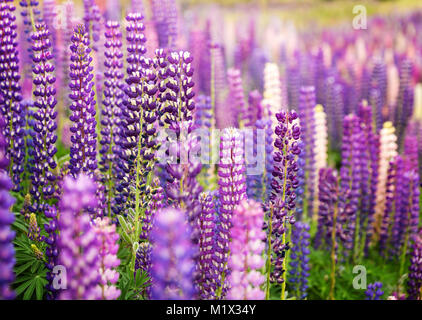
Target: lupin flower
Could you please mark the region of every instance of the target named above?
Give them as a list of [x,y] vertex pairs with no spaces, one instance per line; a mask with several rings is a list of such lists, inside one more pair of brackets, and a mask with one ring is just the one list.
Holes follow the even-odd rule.
[[120,295],[120,291],[116,286],[119,276],[119,274],[116,269],[120,265],[120,261],[117,257],[119,235],[116,231],[116,225],[111,223],[111,220],[107,217],[103,218],[96,218],[93,222],[93,227],[96,237],[99,241],[99,253],[100,266],[99,273],[101,278],[100,281],[101,293],[102,299],[109,300],[116,300]]
[[198,195],[203,190],[195,178],[200,172],[202,167],[200,159],[193,156],[194,152],[198,150],[199,144],[198,137],[191,133],[193,126],[193,115],[195,104],[193,99],[194,95],[193,71],[192,63],[193,59],[189,52],[180,51],[179,53],[173,52],[168,55],[168,63],[166,72],[168,81],[166,84],[167,89],[165,92],[168,105],[165,110],[167,119],[163,120],[168,123],[174,135],[169,137],[169,146],[168,150],[170,157],[166,167],[169,177],[168,176],[167,194],[169,199],[175,202],[175,206],[185,208],[188,215],[188,220],[191,224],[192,232],[196,237],[197,233],[195,222],[199,211]]
[[362,164],[361,172],[362,176],[361,189],[361,198],[359,206],[360,216],[360,227],[362,231],[362,242],[360,245],[365,247],[358,249],[360,250],[364,250],[366,255],[368,251],[369,243],[371,239],[373,230],[372,226],[374,219],[376,200],[376,191],[378,178],[379,152],[379,137],[377,133],[375,135],[372,124],[372,114],[371,105],[370,107],[365,100],[359,104],[357,113],[358,115],[363,134],[363,145],[364,145],[361,164]]
[[367,289],[365,292],[366,298],[366,300],[381,300],[381,297],[384,293],[384,291],[382,291],[383,284],[380,282],[374,282],[376,283],[372,283],[368,284]]
[[[274,164],[274,168],[272,172],[273,178],[271,185],[272,189],[270,197],[271,204],[268,213],[268,245],[267,278],[267,299],[269,295],[269,281],[278,283],[282,285],[281,299],[285,299],[285,293],[287,262],[288,258],[287,253],[290,247],[290,240],[286,234],[289,230],[289,225],[295,224],[295,218],[293,214],[295,207],[296,194],[295,191],[298,186],[297,172],[298,170],[297,158],[301,151],[298,144],[301,132],[299,125],[294,121],[299,117],[293,109],[291,112],[283,111],[275,115],[279,125],[275,126],[275,139],[274,144],[275,150],[273,154]],[[270,275],[271,265],[275,266]]]
[[46,267],[48,270],[46,276],[47,283],[46,288],[48,291],[47,295],[47,299],[52,300],[57,299],[59,292],[54,286],[53,283],[55,275],[52,271],[55,266],[58,265],[58,258],[59,254],[58,247],[58,229],[57,210],[55,206],[45,206],[44,211],[44,215],[49,219],[48,223],[44,224],[44,230],[47,232],[48,236],[44,238],[44,240],[47,246],[45,251],[46,259]]
[[232,126],[242,128],[246,119],[245,118],[247,115],[246,107],[244,99],[244,94],[243,90],[242,79],[240,70],[231,68],[227,72],[228,84],[229,88],[228,99],[228,103],[230,106],[231,115],[233,123],[229,126]]
[[75,27],[70,48],[71,54],[71,62],[69,75],[70,79],[69,87],[72,93],[69,96],[72,101],[70,108],[72,112],[70,119],[73,123],[71,130],[73,135],[71,136],[72,145],[70,149],[70,162],[69,169],[75,178],[80,172],[92,176],[97,167],[96,152],[96,121],[95,117],[96,113],[95,108],[95,93],[93,89],[94,84],[93,79],[92,57],[90,56],[91,50],[89,47],[89,41],[88,36],[83,25]]
[[304,218],[313,216],[314,188],[312,184],[314,182],[316,173],[315,168],[315,138],[316,134],[315,129],[315,110],[316,102],[315,89],[312,85],[307,87],[301,87],[299,95],[299,108],[298,108],[301,133],[301,138],[303,145],[300,156],[305,162],[301,169],[304,170],[304,200],[306,204],[305,211],[306,216]]
[[139,140],[142,138],[141,132],[149,132],[140,128],[143,123],[143,116],[142,95],[146,81],[146,71],[151,63],[143,57],[146,52],[145,44],[146,40],[144,33],[145,27],[143,23],[143,16],[139,13],[127,14],[126,39],[128,44],[127,49],[128,53],[127,60],[128,64],[127,71],[128,77],[126,80],[127,85],[125,88],[126,97],[124,101],[123,118],[121,122],[123,127],[120,131],[120,147],[121,147],[119,164],[120,170],[118,177],[119,183],[116,187],[118,193],[116,197],[116,205],[113,209],[116,214],[120,213],[123,209],[127,200],[135,197],[132,193],[132,185],[135,179],[137,191],[141,186],[142,175],[141,168],[142,163],[138,156],[138,150],[142,145]]
[[395,129],[391,122],[385,122],[382,129],[380,131],[380,140],[379,155],[378,178],[376,192],[376,200],[374,222],[373,229],[374,227],[374,239],[379,239],[380,232],[383,215],[385,210],[386,192],[386,186],[388,175],[388,171],[389,163],[397,154],[397,138],[395,134]]
[[[59,70],[61,69],[60,62],[61,64],[60,53],[60,48],[57,44],[57,36],[56,32],[57,26],[57,11],[58,13],[57,7],[56,0],[43,0],[42,5],[43,3],[43,10],[42,14],[44,19],[42,19],[45,24],[46,28],[49,32],[50,40],[50,44],[52,51],[52,55],[54,60],[54,64],[58,67],[55,69]],[[59,73],[57,73],[58,83],[54,83],[57,85],[60,84],[60,78]]]
[[265,247],[264,238],[265,240],[265,233],[262,229],[264,221],[264,213],[260,204],[252,200],[247,201],[243,200],[234,210],[232,222],[234,222],[230,232],[232,240],[230,244],[230,257],[228,263],[230,270],[229,282],[231,286],[227,296],[228,299],[261,300],[265,298],[265,294],[261,287],[265,281],[265,277],[260,271],[263,267],[265,263],[262,253]]
[[178,32],[177,19],[177,15],[176,0],[155,0],[151,2],[152,9],[153,19],[158,36],[159,43],[159,47],[164,48],[174,49],[177,39]]
[[194,269],[194,265],[193,256],[195,252],[191,242],[190,227],[185,222],[185,213],[177,209],[170,208],[161,210],[157,213],[154,225],[151,234],[151,238],[154,244],[151,255],[152,264],[151,275],[153,284],[151,292],[151,298],[157,300],[177,300],[182,299],[187,300],[192,299],[195,295],[195,291],[192,277]]
[[326,113],[328,117],[328,130],[330,139],[330,143],[331,147],[336,149],[339,148],[342,137],[342,124],[344,112],[344,108],[342,94],[343,89],[341,85],[336,80],[335,76],[331,76],[327,78],[325,84],[326,98],[326,102],[324,106]]
[[23,88],[23,94],[24,98],[29,98],[31,94],[32,70],[32,56],[31,33],[34,31],[35,27],[33,24],[40,22],[40,11],[38,7],[40,1],[34,0],[23,0],[19,2],[21,9],[21,15],[24,28],[25,37],[21,37],[21,47],[24,51],[22,60]]
[[32,214],[31,212],[29,220],[28,234],[28,238],[34,241],[39,242],[43,240],[43,238],[41,235],[41,231],[38,225],[36,216],[33,212]]
[[292,290],[297,299],[305,299],[307,296],[308,280],[310,268],[309,263],[310,243],[309,239],[310,237],[309,230],[310,228],[308,224],[300,222],[296,222],[292,229],[292,250],[290,255],[289,276],[289,280],[292,286]]
[[383,109],[386,105],[387,101],[387,69],[385,64],[381,61],[376,61],[373,68],[370,81],[370,95],[369,99],[373,108],[375,117],[376,131],[381,130],[383,122]]
[[0,113],[0,300],[14,299],[15,295],[14,291],[10,287],[15,278],[13,270],[15,262],[15,252],[12,241],[15,237],[15,232],[11,230],[11,226],[15,219],[13,214],[10,210],[16,200],[8,194],[12,187],[12,183],[6,172],[7,162],[5,150],[6,142],[2,134],[5,124],[3,118]]
[[418,300],[422,299],[422,233],[420,232],[418,236],[414,238],[414,243],[412,244],[412,248],[410,262],[408,279],[407,286],[408,298],[412,300]]
[[201,193],[199,197],[199,201],[201,206],[201,211],[197,220],[199,235],[198,248],[199,246],[199,256],[197,266],[197,273],[199,278],[196,281],[198,289],[199,298],[204,300],[215,299],[216,295],[218,274],[213,260],[214,254],[215,222],[216,224],[215,211],[215,206],[213,203],[213,196],[209,194]]
[[279,112],[282,108],[286,108],[286,106],[282,106],[282,98],[279,69],[276,64],[272,63],[266,63],[264,71],[264,88],[263,99],[264,97],[263,104],[264,106],[268,105],[270,110],[271,114],[274,115]]
[[44,259],[44,255],[42,251],[34,244],[31,244],[31,249],[33,253],[38,260],[42,260]]
[[[137,250],[136,255],[135,266],[135,270],[139,270],[146,273],[148,276],[151,277],[151,257],[152,247],[150,243],[148,242],[141,242]],[[151,298],[151,289],[152,283],[151,278],[150,278],[149,279],[147,283],[147,288],[143,291],[140,292],[141,295],[145,295],[147,298]]]
[[402,146],[405,130],[413,111],[413,102],[414,98],[413,93],[413,89],[411,88],[412,66],[412,61],[405,59],[407,60],[402,61],[400,65],[399,77],[400,79],[399,91],[397,99],[397,104],[394,111],[394,123],[396,127],[397,131],[397,141],[399,146]]
[[96,207],[97,201],[95,197],[96,187],[94,181],[89,177],[85,175],[79,175],[76,180],[69,176],[64,179],[63,191],[63,195],[60,202],[60,216],[58,222],[60,233],[58,241],[59,253],[59,264],[63,265],[66,269],[67,281],[67,289],[61,291],[59,298],[63,300],[74,299],[80,300],[81,299],[92,300],[101,299],[101,289],[99,285],[101,280],[100,273],[100,252],[101,244],[91,223],[90,216],[86,209]]
[[[348,236],[343,244],[344,248],[344,255],[352,257],[353,251],[358,250],[358,246],[360,239],[360,212],[358,212],[359,200],[361,196],[362,171],[363,161],[362,156],[364,152],[363,135],[358,116],[351,114],[345,117],[343,123],[343,135],[341,151],[342,151],[342,161],[340,171],[340,178],[339,217],[338,222],[342,225]],[[358,254],[356,251],[353,253]]]
[[[271,192],[272,172],[274,166],[273,155],[273,133],[271,117],[268,116],[261,119],[257,120],[255,125],[258,130],[262,130],[265,137],[265,162],[264,173],[263,171],[262,179],[255,187],[255,188],[259,187],[261,190],[261,197],[264,201],[268,199]],[[250,179],[249,174],[246,179]],[[250,192],[249,189],[249,184],[248,187],[248,192]],[[260,192],[255,192],[256,194]]]
[[56,78],[53,73],[54,67],[52,60],[51,40],[50,33],[45,24],[38,24],[32,36],[33,43],[32,48],[33,55],[34,91],[33,90],[35,113],[33,130],[35,130],[33,159],[34,165],[31,177],[32,183],[31,194],[36,204],[43,205],[44,201],[52,197],[54,193],[56,177],[53,172],[57,165],[54,159],[57,150],[55,144],[57,139],[56,130],[57,127],[56,120],[57,113],[56,108],[57,101],[55,97],[56,91],[54,86]]
[[319,197],[318,195],[319,189],[319,175],[320,169],[327,167],[328,149],[328,137],[326,115],[322,105],[317,105],[314,112],[315,118],[315,137],[314,150],[315,164],[314,171],[315,169],[314,182],[314,197],[315,201],[314,206],[315,210],[317,211],[319,207],[318,201]]
[[218,289],[217,297],[222,298],[225,296],[228,283],[226,283],[229,270],[227,265],[229,256],[230,230],[232,223],[232,218],[234,210],[239,203],[246,198],[245,167],[244,162],[243,137],[237,128],[228,128],[223,131],[221,136],[220,153],[220,162],[218,168],[219,197],[221,204],[218,219],[216,223],[216,240],[215,257],[218,273],[219,271]]
[[0,49],[1,53],[0,58],[0,113],[7,124],[1,132],[8,143],[6,150],[6,156],[9,161],[9,175],[13,182],[15,191],[19,191],[22,173],[24,169],[24,128],[25,123],[22,110],[21,101],[22,100],[21,89],[19,82],[20,78],[19,71],[19,64],[16,36],[17,38],[17,31],[16,18],[14,14],[15,8],[11,0],[1,0],[0,5],[0,30],[1,40]]
[[101,172],[104,176],[103,182],[106,187],[106,198],[108,209],[108,214],[111,215],[114,206],[115,182],[115,177],[119,177],[119,165],[121,148],[119,144],[121,135],[121,123],[124,94],[123,69],[122,36],[119,23],[116,21],[107,21],[105,35],[105,59],[104,63],[105,69],[104,74],[105,78],[104,85],[105,86],[104,93],[101,124],[101,147],[99,151],[101,156],[99,164]]

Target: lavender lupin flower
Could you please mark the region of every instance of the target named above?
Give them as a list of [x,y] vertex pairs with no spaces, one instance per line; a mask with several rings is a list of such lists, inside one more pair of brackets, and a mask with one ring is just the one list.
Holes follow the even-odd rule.
[[231,286],[227,295],[227,299],[261,300],[265,298],[265,292],[260,288],[265,281],[265,277],[260,271],[265,263],[262,253],[265,247],[264,238],[265,240],[265,232],[261,229],[264,222],[264,213],[260,204],[252,200],[247,201],[243,200],[234,211],[232,222],[233,226],[230,231],[232,240],[230,244],[230,255],[228,264],[231,271],[229,278],[229,282]]
[[17,31],[16,18],[14,14],[15,8],[11,0],[0,0],[0,36],[2,40],[0,44],[0,113],[3,117],[7,125],[3,128],[2,133],[8,143],[6,150],[6,156],[9,161],[9,175],[12,179],[14,185],[13,189],[19,192],[22,173],[24,169],[24,128],[25,122],[23,116],[22,107],[20,103],[22,99],[21,88],[19,82],[20,78],[19,73],[19,64],[16,36],[17,38]]
[[67,279],[67,289],[61,291],[59,298],[63,300],[74,299],[80,300],[81,299],[92,300],[101,299],[102,295],[101,289],[99,285],[101,280],[100,273],[100,252],[101,244],[93,227],[90,221],[90,216],[86,209],[96,207],[97,201],[95,197],[96,187],[94,181],[89,177],[85,175],[79,175],[76,180],[69,176],[64,179],[63,191],[63,195],[60,202],[60,216],[58,222],[60,233],[58,241],[59,252],[59,264],[63,265],[66,269]]
[[57,150],[55,144],[57,139],[56,130],[57,127],[56,120],[57,113],[56,108],[57,101],[55,97],[56,91],[54,86],[56,78],[53,73],[54,69],[52,62],[52,54],[51,49],[50,34],[45,24],[40,24],[36,26],[36,32],[31,36],[34,43],[32,47],[34,67],[33,68],[34,77],[33,81],[34,85],[34,92],[33,90],[35,112],[34,117],[34,126],[35,136],[33,140],[34,146],[33,161],[34,163],[33,172],[31,176],[32,183],[31,194],[36,204],[41,205],[48,199],[53,196],[55,189],[55,176],[53,172],[57,165],[54,159]]
[[197,282],[199,298],[204,300],[215,299],[216,295],[218,275],[214,262],[214,249],[215,245],[214,241],[215,235],[215,225],[216,221],[215,214],[215,206],[213,203],[213,199],[212,195],[204,193],[200,193],[199,200],[201,207],[201,211],[197,220],[199,232],[199,256],[197,266],[198,277]]
[[106,198],[108,215],[112,214],[112,207],[114,207],[115,181],[115,177],[119,177],[120,145],[120,137],[122,112],[124,95],[123,69],[122,36],[119,23],[116,21],[107,21],[105,35],[105,59],[104,64],[105,68],[104,93],[101,124],[101,146],[100,150],[101,158],[99,163],[101,171],[104,177],[103,182],[106,187]]
[[365,292],[366,298],[366,300],[381,300],[381,297],[384,293],[384,291],[382,291],[383,284],[380,282],[374,282],[376,283],[372,283],[368,284],[367,289]]
[[96,124],[95,115],[96,115],[93,85],[94,86],[91,62],[92,62],[91,51],[89,47],[89,41],[83,25],[80,25],[75,28],[72,38],[72,44],[70,47],[71,52],[70,79],[69,87],[72,93],[69,96],[72,101],[70,108],[72,112],[70,119],[73,123],[71,130],[72,134],[71,140],[73,145],[70,149],[70,163],[69,168],[72,174],[75,176],[82,172],[92,176],[97,167],[96,152]]
[[15,252],[12,241],[15,237],[15,232],[10,228],[15,219],[13,214],[10,210],[16,200],[10,196],[9,192],[12,188],[12,184],[10,179],[5,171],[8,163],[5,152],[6,142],[2,134],[2,132],[6,124],[0,113],[0,300],[14,299],[15,295],[14,291],[10,287],[15,278],[13,270],[15,262]]
[[290,255],[289,276],[289,280],[292,286],[292,290],[298,299],[305,299],[307,296],[308,280],[310,268],[309,263],[310,258],[309,257],[310,250],[309,249],[310,243],[309,239],[310,237],[309,230],[310,228],[308,224],[300,222],[296,222],[292,229],[292,250]]
[[195,294],[192,277],[194,269],[194,265],[193,256],[195,253],[190,236],[190,227],[185,222],[185,212],[175,209],[170,208],[161,210],[157,213],[154,225],[151,234],[151,238],[153,242],[153,247],[151,255],[152,264],[151,273],[152,280],[154,284],[151,291],[151,298],[158,300],[176,300],[183,299],[188,300],[193,298]]
[[299,97],[299,108],[298,108],[301,131],[301,140],[303,141],[303,145],[300,156],[305,162],[302,168],[304,171],[304,214],[305,214],[304,219],[313,215],[313,208],[314,188],[312,185],[315,179],[315,154],[314,156],[315,148],[315,109],[316,103],[315,88],[311,86],[309,87],[301,87]]
[[363,137],[358,117],[352,114],[345,117],[343,123],[342,156],[342,164],[340,170],[340,185],[339,222],[344,228],[348,235],[344,244],[344,254],[349,257],[352,257],[353,249],[357,250],[357,246],[360,238],[360,212],[358,212],[359,201],[361,194],[362,171]]

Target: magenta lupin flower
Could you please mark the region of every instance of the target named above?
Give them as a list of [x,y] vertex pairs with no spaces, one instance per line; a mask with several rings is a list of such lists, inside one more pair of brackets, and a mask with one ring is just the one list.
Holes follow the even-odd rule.
[[261,288],[265,281],[265,277],[260,271],[265,263],[262,253],[265,247],[265,233],[262,228],[264,221],[264,213],[260,204],[252,200],[247,201],[243,200],[236,208],[233,215],[233,226],[231,229],[230,257],[228,263],[231,271],[229,279],[230,288],[227,295],[227,299],[244,300],[260,300],[265,298],[265,293]]
[[103,218],[96,218],[93,223],[96,236],[100,243],[99,249],[100,265],[99,273],[101,278],[100,283],[102,298],[108,300],[116,300],[120,295],[120,291],[116,286],[117,282],[119,278],[119,274],[116,269],[120,265],[120,261],[117,257],[117,254],[119,247],[118,243],[119,235],[116,230],[116,225],[111,223],[111,220],[107,217]]
[[67,282],[67,289],[62,290],[58,299],[67,300],[94,300],[102,298],[102,291],[100,286],[101,276],[99,271],[101,266],[100,254],[101,246],[100,240],[91,223],[91,219],[88,210],[97,207],[97,201],[95,196],[96,190],[96,186],[94,181],[86,175],[79,175],[76,180],[69,176],[65,177],[63,185],[63,195],[60,202],[60,215],[58,220],[60,235],[58,241],[59,253],[59,264],[66,268]]

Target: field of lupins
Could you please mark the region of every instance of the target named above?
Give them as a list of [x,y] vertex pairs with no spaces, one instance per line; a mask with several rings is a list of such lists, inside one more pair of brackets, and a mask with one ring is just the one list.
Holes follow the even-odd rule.
[[422,11],[369,17],[366,29],[352,28],[351,20],[336,27],[297,28],[278,19],[262,19],[256,6],[256,16],[244,11],[241,19],[229,18],[219,6],[186,6],[171,0],[100,1],[0,0],[0,299],[100,299],[144,300],[148,299],[257,300],[319,299],[422,300],[422,217],[420,206],[422,159]]

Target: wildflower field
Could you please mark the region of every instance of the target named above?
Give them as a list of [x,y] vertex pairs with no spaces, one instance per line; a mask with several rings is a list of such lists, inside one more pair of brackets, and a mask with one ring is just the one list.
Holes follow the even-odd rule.
[[421,212],[422,136],[422,4],[417,1],[332,1],[268,1],[88,0],[74,1],[44,0],[0,0],[0,300],[407,300],[422,300],[422,216]]

